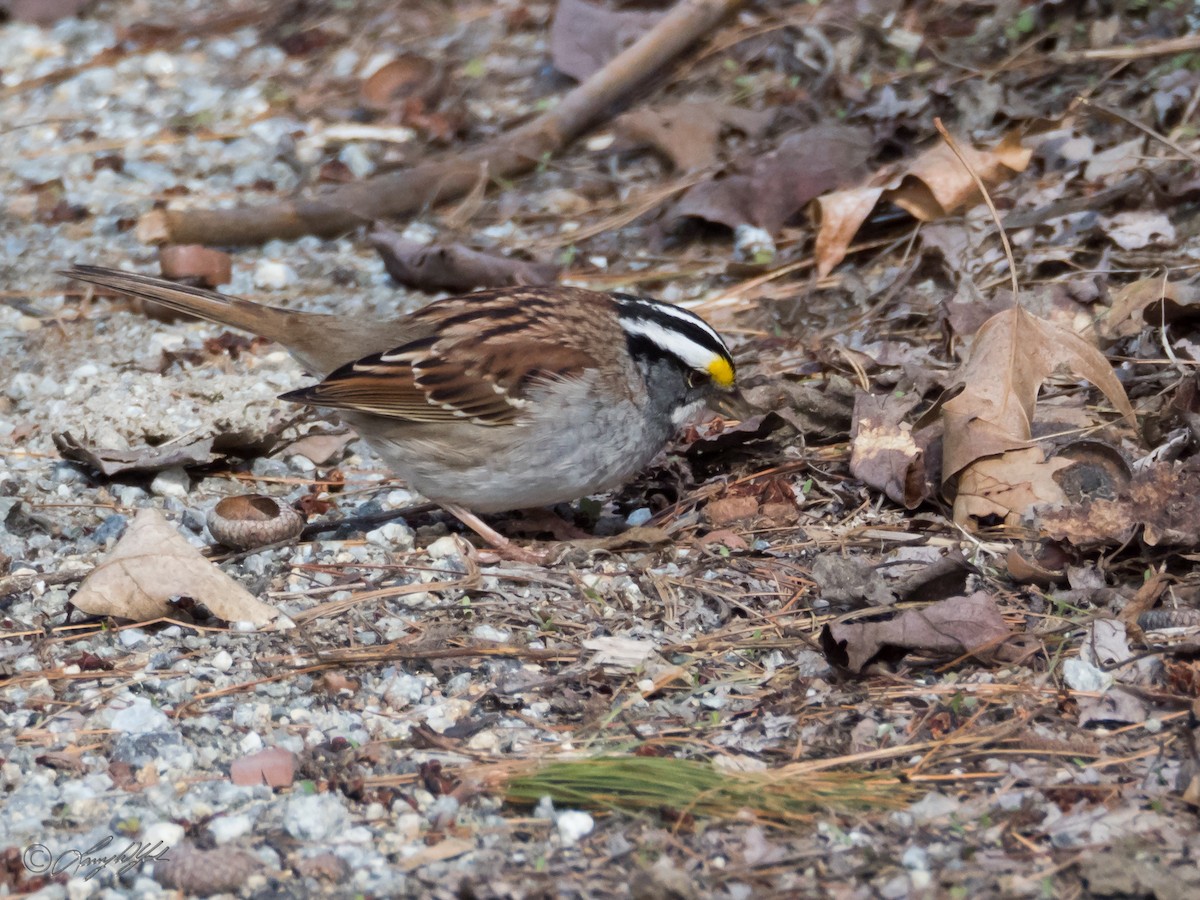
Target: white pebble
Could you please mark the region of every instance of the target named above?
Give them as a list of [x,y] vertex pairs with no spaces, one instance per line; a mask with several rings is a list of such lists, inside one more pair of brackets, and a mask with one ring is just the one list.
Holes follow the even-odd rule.
[[457,539],[452,535],[445,535],[432,542],[426,549],[426,553],[433,559],[460,559],[461,555],[460,546]]
[[191,487],[190,478],[182,467],[173,467],[161,471],[154,477],[150,487],[152,493],[159,496],[176,498],[181,500],[186,498]]
[[269,260],[263,260],[258,263],[254,273],[253,280],[255,287],[266,290],[281,290],[294,283],[297,279],[295,271],[289,266],[283,263]]
[[510,632],[502,630],[486,624],[482,624],[473,629],[472,636],[478,640],[499,643],[503,643],[508,641],[510,637]]
[[412,529],[400,522],[389,522],[367,533],[366,540],[372,544],[389,549],[404,550],[409,550],[413,548],[415,535]]
[[561,812],[557,817],[555,824],[562,843],[566,846],[574,846],[580,839],[593,831],[594,827],[594,819],[587,813],[576,810],[569,810]]
[[230,653],[225,650],[221,650],[211,659],[211,664],[214,668],[223,673],[227,672],[232,667],[233,659]]

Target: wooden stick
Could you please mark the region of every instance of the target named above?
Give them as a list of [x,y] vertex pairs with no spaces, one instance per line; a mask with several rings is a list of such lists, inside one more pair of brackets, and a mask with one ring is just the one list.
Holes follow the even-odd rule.
[[459,198],[473,187],[483,166],[496,178],[509,178],[533,169],[543,158],[571,142],[652,76],[742,4],[743,0],[680,0],[652,29],[543,114],[481,146],[449,159],[420,164],[410,169],[388,173],[353,184],[341,185],[311,197],[286,200],[259,206],[244,206],[227,209],[187,209],[166,211],[167,230],[170,242],[221,245],[257,244],[272,239],[293,239],[309,234],[333,236],[378,219],[409,214],[434,203]]

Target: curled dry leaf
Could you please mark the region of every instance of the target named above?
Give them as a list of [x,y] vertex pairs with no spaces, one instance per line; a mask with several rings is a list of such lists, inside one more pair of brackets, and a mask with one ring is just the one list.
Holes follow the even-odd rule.
[[389,274],[399,283],[426,290],[443,290],[464,292],[476,288],[550,284],[556,280],[560,270],[557,266],[520,260],[483,253],[458,244],[439,244],[427,245],[406,239],[387,229],[377,228],[371,235],[371,242],[379,253]]
[[1137,280],[1121,289],[1113,298],[1111,306],[1099,325],[1100,335],[1109,340],[1137,335],[1146,324],[1155,327],[1200,315],[1200,287],[1188,283],[1170,282],[1160,276]]
[[142,509],[109,556],[86,577],[71,601],[76,607],[92,615],[109,616],[136,621],[146,621],[170,615],[173,609],[169,602],[172,598],[189,597],[205,605],[214,615],[228,622],[249,622],[260,627],[267,625],[278,616],[278,611],[256,599],[243,587],[202,556],[156,509]]
[[1032,446],[978,459],[961,472],[957,480],[954,495],[953,519],[960,524],[975,523],[994,518],[1013,524],[1035,506],[1064,504],[1067,499],[1058,482],[1059,473],[1073,465],[1070,460],[1055,458],[1047,460],[1041,448]]
[[1097,385],[1121,415],[1133,422],[1135,414],[1118,379],[1102,353],[1072,332],[1038,318],[1017,307],[995,315],[978,330],[971,356],[961,371],[963,390],[941,407],[944,429],[943,486],[956,479],[961,505],[956,498],[955,519],[963,525],[980,516],[996,515],[1015,523],[1035,503],[1066,501],[1054,475],[1072,461],[1048,461],[1032,440],[1032,425],[1038,393],[1044,381],[1060,367]]
[[1011,634],[993,598],[986,592],[980,591],[971,595],[950,598],[921,609],[907,610],[886,620],[866,622],[836,622],[825,627],[821,636],[822,646],[831,662],[859,672],[888,649],[899,651],[900,656],[910,651],[957,655],[993,649]]
[[621,11],[584,0],[559,0],[551,27],[550,38],[552,63],[557,70],[579,81],[583,81],[632,44],[663,17],[662,13],[631,10]]
[[[825,194],[814,201],[814,219],[819,223],[815,249],[819,276],[825,276],[843,259],[853,238],[879,201],[892,202],[923,223],[938,220],[980,197],[972,176],[946,144],[939,142],[905,166],[889,165],[861,186]],[[995,148],[981,151],[960,143],[964,158],[987,186],[997,184],[1026,169],[1033,149],[1022,146],[1020,134],[1011,131]]]
[[200,465],[211,462],[214,438],[205,438],[185,445],[173,444],[164,444],[157,447],[144,447],[133,450],[122,450],[87,447],[69,432],[51,435],[55,445],[63,459],[91,467],[105,476],[110,477],[120,474],[141,473],[151,473],[182,466]]
[[907,399],[899,399],[891,395],[879,397],[862,392],[856,400],[852,433],[850,469],[852,474],[869,486],[883,491],[893,501],[913,510],[932,494],[926,464],[926,454],[910,424],[902,421],[920,398],[914,395]]
[[386,110],[398,103],[403,104],[409,97],[427,97],[437,92],[440,86],[437,66],[426,58],[413,54],[404,54],[382,65],[363,82],[360,93],[364,105],[374,110]]
[[1066,571],[1049,569],[1040,558],[1031,554],[1027,555],[1020,547],[1012,546],[1006,556],[1006,565],[1010,578],[1018,584],[1029,584],[1047,588],[1066,581]]

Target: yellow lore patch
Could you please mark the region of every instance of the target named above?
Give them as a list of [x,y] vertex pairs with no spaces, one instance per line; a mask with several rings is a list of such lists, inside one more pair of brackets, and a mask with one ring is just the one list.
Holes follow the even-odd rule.
[[728,361],[721,357],[717,357],[708,365],[707,370],[715,384],[721,387],[730,387],[734,384],[735,378],[734,370]]

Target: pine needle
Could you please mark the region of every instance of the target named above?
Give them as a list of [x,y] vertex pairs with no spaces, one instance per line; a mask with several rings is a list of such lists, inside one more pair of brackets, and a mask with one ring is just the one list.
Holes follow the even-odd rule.
[[669,812],[674,816],[684,815],[727,819],[747,815],[770,824],[787,825],[809,821],[820,811],[846,812],[854,810],[900,808],[913,800],[912,789],[895,777],[838,771],[789,778],[772,771],[744,773],[725,772],[706,762],[665,757],[599,757],[581,760],[553,762],[530,774],[519,775],[509,780],[505,794],[510,802],[532,804],[547,796],[560,805],[626,812]]

